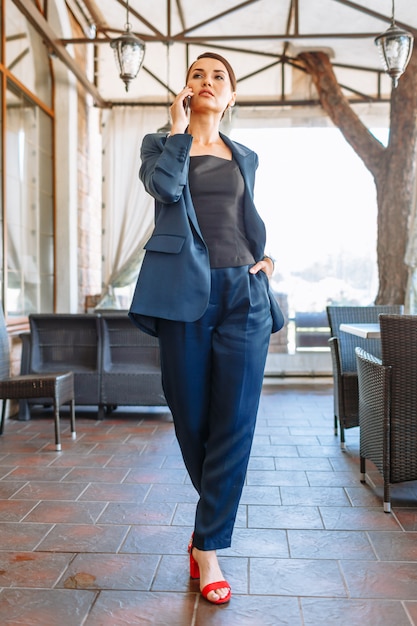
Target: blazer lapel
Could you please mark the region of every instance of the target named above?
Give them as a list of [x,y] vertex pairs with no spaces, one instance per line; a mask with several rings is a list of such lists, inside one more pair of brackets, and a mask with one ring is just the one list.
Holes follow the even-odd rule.
[[254,179],[254,170],[248,168],[248,156],[253,155],[253,152],[244,146],[234,142],[224,134],[220,133],[222,139],[231,150],[234,158],[238,164],[245,181],[245,186],[251,197],[252,198]]
[[[263,249],[265,244],[265,227],[259,215],[256,210],[253,199],[253,193],[255,176],[255,172],[257,164],[253,151],[241,144],[233,142],[230,138],[220,132],[221,137],[227,146],[230,147],[234,159],[237,163],[244,179],[245,187],[245,199],[244,216],[247,235],[257,261],[263,253]],[[187,213],[190,221],[201,239],[204,241],[202,235],[198,222],[190,191],[188,181],[184,191],[184,197]]]
[[241,144],[234,142],[221,133],[222,140],[231,148],[234,158],[237,162],[245,182],[245,195],[244,216],[246,231],[246,235],[250,243],[256,261],[262,257],[266,239],[265,225],[256,209],[253,198],[255,178],[255,174],[258,163],[257,158],[254,152]]

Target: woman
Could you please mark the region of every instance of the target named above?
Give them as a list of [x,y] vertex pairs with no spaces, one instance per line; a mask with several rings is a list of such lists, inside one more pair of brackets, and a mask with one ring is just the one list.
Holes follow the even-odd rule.
[[203,53],[190,67],[184,87],[171,105],[172,127],[168,136],[157,134],[147,135],[142,143],[140,177],[146,189],[155,199],[155,229],[145,247],[146,251],[130,311],[131,318],[143,330],[159,337],[163,386],[186,467],[199,496],[192,539],[190,543],[190,576],[200,579],[201,594],[211,603],[222,604],[230,600],[231,590],[219,567],[216,550],[229,547],[250,453],[270,334],[283,326],[283,316],[269,289],[269,279],[273,271],[273,261],[264,255],[265,227],[253,203],[254,180],[258,159],[255,153],[220,133],[219,126],[225,111],[234,105],[236,96],[236,78],[227,60],[215,53]]

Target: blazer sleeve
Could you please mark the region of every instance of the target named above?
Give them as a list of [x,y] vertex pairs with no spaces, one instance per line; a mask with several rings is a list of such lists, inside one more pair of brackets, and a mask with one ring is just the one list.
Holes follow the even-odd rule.
[[178,201],[187,182],[189,165],[189,155],[193,137],[187,134],[179,134],[169,137],[159,134],[149,134],[144,137],[141,149],[141,164],[139,176],[147,192],[157,200],[165,204],[174,203]]

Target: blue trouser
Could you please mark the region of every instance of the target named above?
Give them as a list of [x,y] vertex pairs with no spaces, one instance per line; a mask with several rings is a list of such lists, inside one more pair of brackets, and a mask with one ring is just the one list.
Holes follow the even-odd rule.
[[162,319],[158,322],[163,385],[168,405],[172,413],[177,437],[190,478],[200,497],[197,505],[194,534],[194,545],[203,551],[229,547],[246,473],[252,442],[272,324],[268,294],[268,280],[264,272],[253,275],[248,272],[250,266],[211,270],[211,292],[209,306],[202,318],[192,324]]

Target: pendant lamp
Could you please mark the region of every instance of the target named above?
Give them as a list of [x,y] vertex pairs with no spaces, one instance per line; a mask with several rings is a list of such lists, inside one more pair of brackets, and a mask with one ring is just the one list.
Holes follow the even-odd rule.
[[111,41],[110,45],[114,49],[116,63],[118,68],[120,77],[124,83],[126,92],[128,91],[130,83],[138,74],[142,64],[145,52],[145,43],[131,32],[132,26],[129,22],[129,1],[127,0],[126,6],[127,12],[125,31],[121,36]]
[[394,0],[392,0],[392,14],[390,27],[383,33],[375,38],[375,44],[377,45],[385,72],[391,77],[393,89],[397,87],[399,78],[404,72],[410,59],[413,47],[413,36],[410,32],[398,27],[395,23],[394,13],[395,9],[394,4]]

